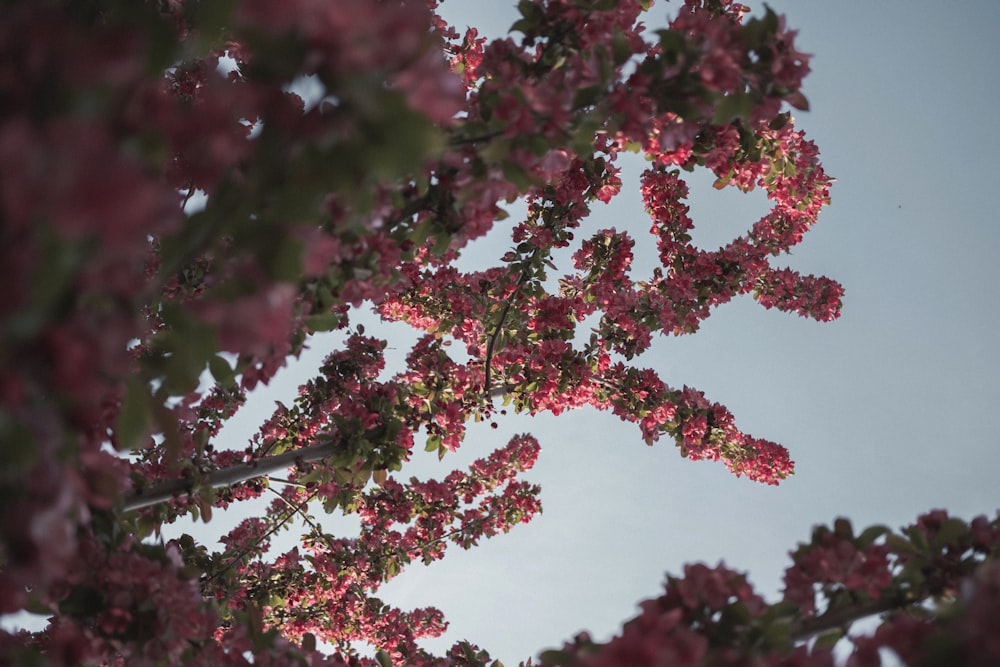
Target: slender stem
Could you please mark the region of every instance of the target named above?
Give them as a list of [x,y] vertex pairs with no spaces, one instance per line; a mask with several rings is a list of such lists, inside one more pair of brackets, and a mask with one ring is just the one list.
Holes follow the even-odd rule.
[[196,191],[193,184],[189,183],[186,189],[186,193],[181,203],[181,210],[184,211],[184,210]]
[[[325,543],[331,554],[335,552],[336,548],[329,538],[303,510],[305,503],[299,506],[295,506],[282,496],[272,489],[269,489],[274,493],[287,505],[293,510],[293,513],[298,513],[306,524],[310,526],[321,540]],[[368,601],[368,595],[358,582],[354,582],[348,585],[358,598]],[[310,499],[315,496],[315,491]]]
[[[293,506],[291,511],[280,519],[278,522],[256,540],[253,545],[248,546],[244,549],[219,570],[213,573],[204,583],[206,584],[210,583],[219,577],[248,554],[257,550],[257,547],[266,539],[272,535],[286,523],[296,512],[300,512],[317,494],[319,490],[317,486],[306,499],[302,501],[298,507]],[[290,503],[282,497],[286,504]]]
[[305,505],[296,506],[290,502],[282,495],[273,489],[269,489],[283,501],[294,513],[298,513],[306,524],[310,526],[323,541],[332,553],[335,549],[334,545],[330,542],[327,535],[321,532],[320,528],[314,523],[310,516],[303,511]]
[[299,487],[300,488],[306,488],[306,485],[286,479],[280,478],[274,476],[270,476],[269,479],[271,482],[275,482],[286,485]]
[[492,360],[496,343],[517,292],[525,281],[528,275],[528,270],[526,266],[518,281],[514,291],[507,300],[496,326],[487,344],[485,364],[484,391],[493,396],[490,389],[491,379],[491,368]]

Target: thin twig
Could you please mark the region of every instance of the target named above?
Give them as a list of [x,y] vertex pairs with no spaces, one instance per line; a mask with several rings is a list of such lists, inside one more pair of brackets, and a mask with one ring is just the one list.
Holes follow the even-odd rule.
[[182,201],[180,207],[183,212],[195,192],[196,191],[192,184],[187,187],[187,192]]
[[[222,568],[214,573],[205,580],[204,584],[208,584],[215,580],[227,571],[249,553],[256,550],[261,543],[272,535],[279,529],[297,512],[315,498],[318,492],[319,488],[318,486],[299,506],[298,508],[294,508],[279,521],[269,530],[258,538],[253,544],[243,550]],[[288,501],[283,498],[287,504]]]
[[268,489],[276,495],[295,512],[299,514],[303,520],[317,533],[332,553],[334,550],[334,546],[327,538],[326,534],[322,533],[319,528],[312,520],[310,516],[303,511],[304,504],[299,506],[296,506],[291,503],[282,495],[273,489]]
[[276,477],[270,475],[269,479],[271,482],[275,482],[291,486],[295,486],[301,488],[307,488],[307,485]]
[[514,291],[507,300],[500,317],[499,321],[493,331],[487,344],[487,348],[485,360],[485,374],[483,391],[490,397],[491,371],[492,360],[496,343],[517,292],[525,281],[528,275],[528,269],[525,267]]

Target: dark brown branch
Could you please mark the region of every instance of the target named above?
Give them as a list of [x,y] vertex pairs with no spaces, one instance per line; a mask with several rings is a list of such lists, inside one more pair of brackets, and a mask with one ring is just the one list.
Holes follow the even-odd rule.
[[331,441],[244,463],[213,471],[197,484],[193,480],[181,479],[163,481],[146,489],[140,489],[126,495],[122,511],[135,510],[168,501],[173,498],[188,495],[197,490],[198,486],[216,488],[229,487],[239,483],[287,469],[298,462],[311,462],[321,460],[334,453],[335,442]]

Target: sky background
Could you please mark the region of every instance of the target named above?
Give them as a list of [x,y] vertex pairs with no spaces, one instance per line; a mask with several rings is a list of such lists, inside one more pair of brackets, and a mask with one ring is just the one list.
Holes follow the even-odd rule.
[[[1000,508],[998,421],[997,276],[1000,236],[994,213],[1000,133],[995,121],[1000,93],[1000,44],[993,33],[1000,22],[1000,2],[801,2],[773,0],[768,4],[799,31],[798,48],[814,55],[804,89],[813,110],[794,113],[798,124],[820,147],[826,172],[836,177],[831,205],[791,256],[776,260],[799,271],[836,277],[847,289],[842,319],[827,325],[762,308],[746,297],[722,307],[692,336],[659,339],[637,363],[656,368],[671,386],[691,385],[729,407],[742,431],[787,445],[797,466],[795,475],[776,488],[733,477],[721,464],[682,460],[670,440],[646,448],[636,427],[592,410],[533,418],[510,416],[499,419],[499,430],[472,424],[462,449],[441,461],[420,451],[404,476],[441,477],[504,444],[513,433],[532,432],[542,444],[542,455],[526,478],[542,485],[543,514],[533,522],[427,567],[415,564],[382,590],[382,599],[405,608],[437,605],[452,625],[444,638],[424,644],[441,653],[454,641],[468,638],[510,666],[585,629],[605,640],[636,612],[639,600],[658,595],[665,576],[696,560],[746,570],[759,590],[771,599],[779,595],[788,552],[810,535],[811,527],[846,515],[859,527],[879,522],[898,528],[931,508],[946,508],[965,519]],[[691,180],[695,242],[711,250],[745,232],[768,207],[762,194],[712,190],[712,178],[704,175]],[[636,277],[653,266],[655,248],[637,186],[642,160],[625,165],[623,193],[608,206],[597,204],[580,234],[612,226],[630,231],[636,239]],[[247,406],[218,442],[240,448],[277,399],[289,403],[337,338],[316,339],[308,352]],[[476,25],[482,34],[499,37],[516,18],[514,0],[449,0],[441,10],[459,29]],[[513,216],[496,234],[470,247],[461,264],[467,268],[494,264],[507,248]],[[389,359],[399,367],[407,349],[404,327],[381,328],[367,320],[368,333],[390,339]],[[247,512],[230,510],[197,531],[206,538],[224,533]],[[657,1],[645,22],[658,28],[680,5]],[[763,11],[762,3],[750,3],[755,16]]]

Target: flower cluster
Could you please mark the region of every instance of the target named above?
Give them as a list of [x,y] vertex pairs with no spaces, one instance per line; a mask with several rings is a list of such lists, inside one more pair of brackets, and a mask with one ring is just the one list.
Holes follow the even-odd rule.
[[468,550],[484,537],[490,537],[530,520],[539,510],[538,487],[516,479],[518,474],[531,468],[539,453],[538,443],[529,436],[518,436],[488,457],[474,462],[467,472],[453,471],[443,481],[411,479],[405,486],[389,475],[373,488],[362,491],[347,480],[318,482],[326,477],[320,468],[298,474],[297,481],[303,486],[289,485],[275,502],[275,507],[299,507],[303,516],[310,498],[351,498],[347,503],[362,521],[357,538],[338,538],[325,533],[309,518],[304,555],[296,548],[268,562],[256,557],[267,550],[267,537],[273,527],[257,519],[248,519],[223,540],[227,550],[215,557],[220,573],[209,583],[215,598],[226,601],[228,615],[261,603],[264,625],[279,628],[284,636],[301,641],[307,634],[349,652],[352,642],[364,641],[398,660],[418,658],[417,638],[441,634],[446,626],[438,610],[420,609],[406,612],[388,607],[372,595],[414,559],[430,563],[443,557],[448,541]]
[[[421,432],[439,456],[460,446],[469,419],[499,419],[496,397],[529,414],[594,406],[636,423],[648,444],[667,434],[692,459],[720,460],[736,474],[773,485],[793,470],[784,448],[739,432],[729,411],[692,388],[675,389],[633,360],[650,348],[653,336],[693,333],[714,308],[741,294],[824,321],[838,316],[842,289],[835,282],[774,267],[771,259],[800,242],[830,197],[816,149],[780,109],[806,106],[799,89],[809,63],[779,16],[744,19],[745,6],[727,1],[686,1],[666,30],[648,35],[641,20],[647,1],[524,0],[511,37],[485,41],[474,28],[461,35],[434,13],[437,1],[239,0],[215,11],[185,0],[72,3],[20,0],[0,9],[0,251],[6,288],[0,298],[0,502],[0,614],[40,606],[57,618],[43,636],[0,634],[0,659],[44,656],[52,664],[174,662],[242,664],[244,651],[258,664],[366,664],[360,657],[319,657],[315,641],[372,643],[382,663],[480,665],[489,656],[467,643],[436,660],[413,643],[445,627],[438,611],[389,609],[371,594],[412,560],[436,561],[448,542],[467,548],[539,512],[536,487],[517,478],[537,457],[537,443],[527,435],[442,481],[395,481]],[[368,301],[384,316],[425,331],[394,378],[383,378],[382,341],[350,333],[289,407],[279,406],[244,450],[216,440],[249,391],[268,382],[314,333],[348,328],[352,308]],[[676,643],[626,648],[683,661],[713,649],[698,631],[740,632],[746,623],[713,616],[739,607],[756,620],[760,605],[732,572],[693,569],[630,631],[657,626]],[[715,252],[693,247],[682,170],[711,169],[719,187],[763,188],[775,207],[744,234]],[[617,155],[642,150],[651,161],[640,186],[662,265],[646,278],[633,276],[634,234],[616,229],[584,229],[591,206],[623,191]],[[266,512],[233,530],[215,555],[188,539],[156,547],[141,541],[183,514],[208,519],[214,509],[259,496],[285,482]],[[877,554],[829,545],[802,559],[803,577],[873,598],[887,583],[865,569]],[[464,244],[490,231],[517,197],[529,204],[497,266],[464,272],[455,263]],[[912,584],[950,592],[968,573],[954,552],[927,556],[942,580]],[[310,511],[357,513],[363,528],[351,539],[323,533]],[[309,527],[300,549],[264,559],[272,534],[293,520]],[[124,511],[119,503],[165,483],[177,497],[138,512]],[[284,478],[248,479],[277,461],[290,467]],[[924,541],[933,544],[953,524],[927,520]],[[980,524],[970,534],[974,549],[996,540]],[[235,471],[245,475],[217,490],[209,480]],[[913,554],[901,567],[913,578],[924,561]],[[585,319],[598,322],[589,341],[576,330]],[[448,354],[450,339],[460,342],[466,355]]]
[[[992,520],[980,515],[968,523],[937,510],[919,518],[917,524],[895,532],[877,525],[855,535],[848,521],[839,518],[832,527],[817,526],[810,543],[800,546],[786,575],[785,599],[770,604],[753,591],[745,576],[721,565],[712,568],[702,564],[685,566],[684,577],[668,577],[664,595],[640,603],[640,614],[626,623],[619,634],[606,643],[595,642],[584,633],[559,649],[541,653],[541,663],[548,666],[693,665],[711,664],[765,667],[831,667],[837,663],[855,667],[880,667],[887,649],[907,664],[949,664],[992,665],[1000,658],[1000,646],[993,631],[1000,600],[998,569],[1000,513]],[[853,622],[883,613],[882,622],[872,634],[847,634]],[[850,649],[845,663],[834,661],[833,646],[842,638]],[[947,581],[950,588],[943,596],[938,581]],[[816,595],[823,599],[822,611],[815,606]]]

